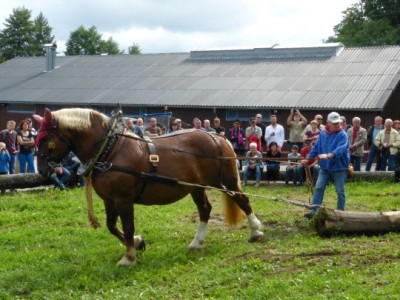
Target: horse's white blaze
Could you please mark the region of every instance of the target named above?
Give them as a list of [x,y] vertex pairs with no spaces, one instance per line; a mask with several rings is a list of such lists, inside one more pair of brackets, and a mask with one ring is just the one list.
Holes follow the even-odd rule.
[[247,217],[250,229],[251,229],[251,237],[254,238],[258,238],[263,236],[264,235],[263,232],[258,230],[261,226],[261,222],[258,219],[254,214],[255,213],[252,213],[247,216]]
[[205,240],[205,235],[206,233],[207,223],[202,221],[199,224],[199,226],[196,234],[189,246],[189,249],[193,250],[200,249],[202,248],[202,244],[203,244]]

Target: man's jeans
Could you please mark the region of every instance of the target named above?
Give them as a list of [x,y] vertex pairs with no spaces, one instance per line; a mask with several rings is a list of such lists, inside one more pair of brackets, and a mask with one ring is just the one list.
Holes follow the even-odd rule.
[[350,162],[353,166],[354,167],[354,171],[361,171],[362,157],[358,156],[351,155],[350,158]]
[[380,170],[380,161],[379,152],[379,148],[374,145],[371,145],[369,149],[369,153],[365,170],[370,172],[372,164],[376,157],[376,166],[375,170],[378,171]]
[[[321,205],[323,201],[325,190],[330,180],[333,180],[338,198],[337,205],[337,210],[345,210],[345,204],[346,200],[345,191],[345,182],[347,178],[347,170],[339,171],[331,171],[320,169],[318,178],[314,192],[313,196],[313,200],[312,205]],[[319,207],[312,207],[312,213],[315,214]]]
[[55,172],[51,174],[51,178],[55,186],[61,189],[64,189],[65,187],[65,183],[67,182],[71,175],[67,168],[63,167],[63,174],[56,174]]
[[254,168],[256,169],[250,169],[250,167],[249,166],[245,166],[243,174],[243,180],[246,182],[250,171],[253,170],[255,171],[256,179],[256,180],[260,180],[261,179],[261,175],[262,173],[263,167],[259,165],[258,165]]
[[386,166],[388,170],[389,171],[394,171],[396,168],[397,163],[396,160],[396,156],[391,154],[389,149],[382,151],[381,163],[380,170],[382,171],[386,171]]

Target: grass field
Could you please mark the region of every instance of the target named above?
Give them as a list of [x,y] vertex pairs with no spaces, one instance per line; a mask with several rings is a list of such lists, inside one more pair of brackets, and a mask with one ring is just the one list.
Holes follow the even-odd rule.
[[[260,188],[246,187],[245,192],[260,195],[251,197],[253,208],[264,225],[265,238],[260,242],[248,244],[249,232],[246,224],[237,228],[229,228],[223,222],[219,192],[208,192],[213,209],[203,250],[196,252],[188,252],[187,247],[197,230],[198,218],[194,204],[189,197],[171,205],[163,206],[135,206],[136,232],[145,236],[147,250],[139,253],[139,264],[128,268],[117,267],[117,262],[123,256],[124,248],[106,229],[104,208],[100,199],[95,196],[95,211],[103,226],[95,231],[88,224],[84,191],[79,189],[62,191],[51,189],[3,195],[0,199],[0,299],[278,299],[399,299],[400,249],[400,235],[395,233],[372,237],[358,236],[338,236],[327,239],[319,237],[303,216],[304,208],[269,200],[276,196],[286,199],[307,202],[309,196],[307,188],[268,185]],[[347,209],[355,211],[381,211],[400,210],[399,186],[388,182],[374,183],[359,182],[347,184]],[[334,187],[328,187],[324,203],[328,207],[336,207]]]

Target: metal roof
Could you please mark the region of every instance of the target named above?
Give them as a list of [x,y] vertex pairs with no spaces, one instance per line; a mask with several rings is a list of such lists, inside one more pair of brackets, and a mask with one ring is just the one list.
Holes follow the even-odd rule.
[[31,57],[15,58],[0,65],[0,103],[27,103],[73,105],[101,104],[106,105],[147,106],[239,108],[245,107],[260,108],[284,108],[297,107],[305,109],[370,110],[382,110],[400,80],[400,46],[369,47],[361,48],[346,48],[341,44],[327,44],[317,47],[289,48],[258,48],[254,49],[193,51],[189,53],[174,53],[131,55],[73,56],[56,57],[56,68],[49,72],[45,71],[46,57]]

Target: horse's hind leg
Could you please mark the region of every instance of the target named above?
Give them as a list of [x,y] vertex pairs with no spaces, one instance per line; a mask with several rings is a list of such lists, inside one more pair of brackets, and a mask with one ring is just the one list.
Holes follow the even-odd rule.
[[204,188],[198,188],[191,193],[193,200],[198,208],[200,220],[199,226],[196,234],[189,246],[189,250],[196,250],[201,249],[205,239],[206,230],[208,221],[210,217],[210,214],[212,207],[208,199]]
[[[246,195],[242,194],[242,193],[239,187],[236,187],[236,189],[225,193],[225,197],[227,201],[227,205],[233,201],[245,214],[247,218],[251,233],[250,240],[248,241],[252,242],[256,241],[263,237],[264,233],[260,231],[261,227],[261,223],[255,215],[250,204],[249,199]],[[235,207],[231,207],[231,211],[235,211]],[[231,212],[231,214],[235,214],[235,212]],[[238,192],[233,191],[239,191]]]

